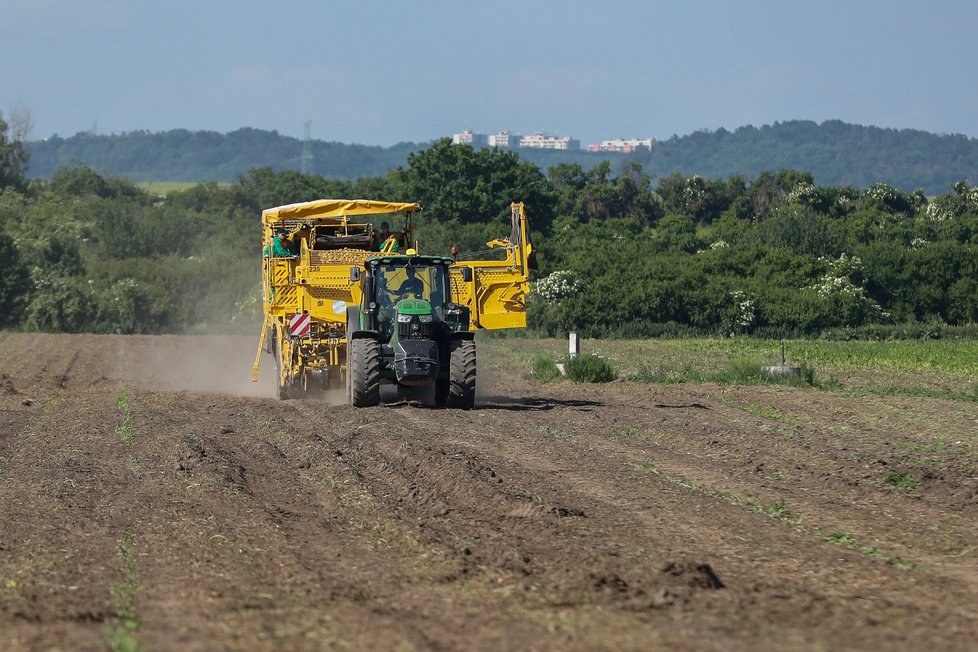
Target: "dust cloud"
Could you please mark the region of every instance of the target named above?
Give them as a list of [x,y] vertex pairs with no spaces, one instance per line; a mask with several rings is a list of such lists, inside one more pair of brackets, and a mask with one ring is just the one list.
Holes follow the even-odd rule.
[[[267,353],[261,355],[258,382],[252,382],[252,370],[258,346],[258,337],[235,335],[130,335],[113,337],[115,364],[112,376],[141,389],[220,394],[244,397],[275,398],[277,394],[274,359]],[[487,363],[479,366],[476,388],[476,401],[497,401],[504,398],[496,395],[507,386]],[[384,386],[383,401],[412,400],[430,403],[432,388],[393,388]],[[333,405],[341,405],[347,402],[345,390],[337,389],[323,392],[311,392],[307,398]]]
[[262,353],[258,383],[252,382],[252,370],[258,346],[258,337],[230,335],[184,336],[162,335],[158,336],[130,336],[120,339],[116,357],[117,367],[115,375],[124,381],[145,389],[223,394],[247,397],[272,397],[276,395],[275,368],[272,356]]

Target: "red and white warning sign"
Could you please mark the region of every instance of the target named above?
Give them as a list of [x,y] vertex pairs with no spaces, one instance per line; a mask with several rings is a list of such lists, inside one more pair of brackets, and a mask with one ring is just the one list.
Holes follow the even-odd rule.
[[310,332],[311,318],[309,314],[294,314],[290,320],[289,325],[289,334],[294,337],[299,337],[307,335]]

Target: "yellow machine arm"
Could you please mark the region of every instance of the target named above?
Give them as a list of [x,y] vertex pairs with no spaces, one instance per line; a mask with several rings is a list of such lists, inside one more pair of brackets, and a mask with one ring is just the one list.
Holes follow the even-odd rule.
[[531,266],[533,247],[529,240],[528,224],[523,203],[512,203],[510,239],[492,241],[486,244],[491,248],[501,247],[507,249],[506,259],[493,261],[459,261],[452,266],[453,294],[458,302],[469,307],[472,327],[487,329],[522,328],[526,327],[525,298],[529,290],[529,273]]

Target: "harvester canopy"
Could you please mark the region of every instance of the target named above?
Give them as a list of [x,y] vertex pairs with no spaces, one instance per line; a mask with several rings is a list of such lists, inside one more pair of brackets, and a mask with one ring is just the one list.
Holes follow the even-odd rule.
[[262,212],[262,219],[264,224],[273,224],[290,220],[301,220],[323,218],[338,218],[357,215],[372,215],[407,212],[417,212],[421,210],[421,206],[416,203],[388,202],[369,200],[322,199],[313,201],[285,205],[267,209]]

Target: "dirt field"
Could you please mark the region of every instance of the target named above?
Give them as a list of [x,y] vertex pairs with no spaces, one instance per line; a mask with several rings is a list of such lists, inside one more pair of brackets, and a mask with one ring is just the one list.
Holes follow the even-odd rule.
[[[480,367],[480,397],[473,411],[434,410],[404,399],[361,411],[320,401],[278,402],[268,386],[248,383],[255,342],[250,338],[0,335],[0,649],[116,649],[653,650],[978,650],[978,403],[906,397],[855,396],[805,389],[681,385],[532,383],[498,365]],[[479,349],[485,363],[491,348],[517,346],[502,340]]]

